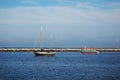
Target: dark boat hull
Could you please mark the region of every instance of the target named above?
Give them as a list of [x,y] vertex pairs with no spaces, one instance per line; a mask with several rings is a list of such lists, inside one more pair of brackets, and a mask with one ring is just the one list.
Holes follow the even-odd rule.
[[33,53],[37,56],[54,56],[55,54],[51,52],[35,52]]
[[97,52],[81,52],[84,54],[97,54]]

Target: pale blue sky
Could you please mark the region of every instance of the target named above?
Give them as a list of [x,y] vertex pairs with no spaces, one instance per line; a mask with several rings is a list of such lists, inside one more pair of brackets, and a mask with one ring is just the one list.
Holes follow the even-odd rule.
[[43,26],[44,32],[44,42],[48,42],[49,40],[49,35],[52,34],[54,39],[55,44],[59,43],[61,44],[66,42],[66,44],[72,44],[68,46],[70,46],[74,45],[74,47],[79,47],[79,45],[86,45],[89,43],[98,45],[98,47],[102,45],[105,46],[107,45],[111,47],[115,47],[120,45],[120,17],[120,0],[0,0],[0,43],[14,42],[15,41],[28,43],[26,42],[33,42],[37,37],[39,40],[39,36],[40,26]]

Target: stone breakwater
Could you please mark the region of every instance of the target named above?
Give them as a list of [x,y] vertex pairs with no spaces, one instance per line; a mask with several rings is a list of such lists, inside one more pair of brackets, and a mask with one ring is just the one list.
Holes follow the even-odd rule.
[[[52,48],[54,49],[46,48],[41,49],[39,48],[0,48],[0,52],[40,52],[38,51],[43,52],[50,52],[48,51],[55,52],[82,52],[80,51],[84,48]],[[120,52],[120,48],[96,48],[97,51],[102,52]]]

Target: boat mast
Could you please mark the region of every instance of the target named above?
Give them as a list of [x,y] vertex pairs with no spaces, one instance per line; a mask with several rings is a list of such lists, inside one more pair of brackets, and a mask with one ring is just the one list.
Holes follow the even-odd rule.
[[41,25],[40,36],[40,47],[42,50],[42,27]]
[[50,35],[50,48],[52,51],[52,35]]

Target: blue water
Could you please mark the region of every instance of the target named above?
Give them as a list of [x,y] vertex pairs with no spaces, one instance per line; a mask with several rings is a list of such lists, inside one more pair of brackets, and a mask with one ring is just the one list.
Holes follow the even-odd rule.
[[120,53],[103,53],[95,55],[87,55],[79,53],[56,53],[56,55],[52,57],[39,56],[39,57],[34,55],[34,54],[27,52],[28,53],[22,52],[13,52],[15,53],[9,52],[0,52],[0,80],[120,80]]

